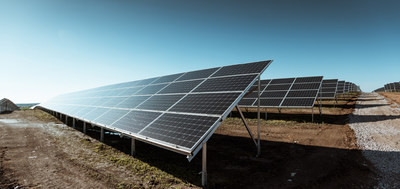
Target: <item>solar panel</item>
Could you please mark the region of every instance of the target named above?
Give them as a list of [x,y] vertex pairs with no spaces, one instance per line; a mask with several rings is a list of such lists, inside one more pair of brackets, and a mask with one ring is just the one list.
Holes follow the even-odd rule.
[[323,80],[322,83],[321,90],[318,98],[321,99],[332,99],[336,97],[336,93],[338,89],[338,79],[330,79],[328,80]]
[[[220,67],[140,80],[122,83],[61,95],[39,105],[40,108],[57,112],[112,130],[128,135],[140,140],[192,157],[197,153],[201,146],[213,133],[222,121],[237,104],[240,100],[253,85],[262,72],[267,68],[272,61],[258,62]],[[263,81],[262,85],[266,85],[270,82]]]
[[394,84],[395,92],[399,92],[400,90],[400,82],[395,82]]
[[345,82],[344,93],[349,93],[350,91],[350,84],[351,86],[350,82]]
[[[312,108],[314,104],[322,84],[322,76],[315,77],[302,77],[294,78],[272,79],[269,83],[269,80],[262,80],[267,82],[260,82],[262,83],[261,87],[260,102],[261,107],[272,108]],[[239,104],[239,106],[244,107],[257,107],[257,92],[255,91],[257,87],[252,87],[253,91],[252,91],[245,95]],[[266,85],[263,87],[263,83]]]
[[338,81],[337,92],[337,94],[344,94],[345,82],[346,81]]

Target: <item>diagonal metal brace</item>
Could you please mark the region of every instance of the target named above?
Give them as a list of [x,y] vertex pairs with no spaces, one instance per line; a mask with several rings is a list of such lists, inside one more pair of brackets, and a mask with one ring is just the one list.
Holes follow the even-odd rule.
[[247,123],[242,112],[238,106],[239,105],[236,105],[236,109],[237,109],[243,122],[243,123],[245,126],[249,134],[256,146],[257,147],[258,145],[250,129],[249,128]]

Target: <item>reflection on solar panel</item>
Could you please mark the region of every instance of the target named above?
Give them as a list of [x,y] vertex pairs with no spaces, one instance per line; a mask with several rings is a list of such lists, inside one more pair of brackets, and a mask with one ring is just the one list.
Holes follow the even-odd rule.
[[40,108],[57,112],[118,132],[155,145],[193,157],[201,147],[202,143],[206,142],[222,121],[236,105],[242,97],[253,85],[262,72],[267,68],[272,61],[257,62],[214,68],[159,77],[136,81],[117,84],[71,93],[59,96],[39,105]]
[[322,83],[321,89],[320,93],[318,97],[320,99],[332,99],[336,97],[336,93],[338,85],[338,79],[332,79],[328,80],[323,80]]
[[[260,103],[261,107],[274,108],[312,108],[314,105],[321,86],[323,76],[318,76],[316,77],[308,77],[290,78],[280,79],[264,80],[261,82],[261,86]],[[254,86],[252,91],[245,95],[239,103],[240,107],[257,107],[257,91],[254,91],[257,87]]]

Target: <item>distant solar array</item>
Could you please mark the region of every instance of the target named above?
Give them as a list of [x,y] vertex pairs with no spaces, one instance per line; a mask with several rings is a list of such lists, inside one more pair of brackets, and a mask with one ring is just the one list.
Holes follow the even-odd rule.
[[19,109],[20,108],[11,101],[11,100],[4,98],[0,100],[0,113],[9,112],[11,112]]
[[[251,63],[220,67],[153,78],[111,85],[62,95],[39,105],[40,108],[62,113],[71,117],[103,127],[170,150],[190,156],[196,155],[202,143],[207,141],[219,125],[256,81],[272,61],[263,61],[261,62]],[[321,79],[316,79],[316,86]],[[299,89],[304,85],[296,85]]]
[[375,90],[375,92],[400,92],[400,82],[392,82],[394,83],[390,83],[383,85],[385,86],[378,89]]
[[[321,87],[323,76],[317,76],[315,77],[307,77],[287,78],[281,79],[263,80],[261,81],[260,102],[261,107],[270,108],[312,108],[314,105],[318,94]],[[257,86],[254,86],[250,92],[240,101],[239,105],[242,107],[257,107],[257,96],[258,91],[256,90]]]

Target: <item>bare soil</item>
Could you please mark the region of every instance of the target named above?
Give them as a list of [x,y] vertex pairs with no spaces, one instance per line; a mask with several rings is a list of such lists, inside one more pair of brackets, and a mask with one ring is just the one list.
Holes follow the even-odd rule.
[[398,105],[400,105],[400,93],[398,92],[380,92],[382,93],[378,93],[383,96],[391,103],[393,103],[393,102],[397,104]]
[[[256,158],[256,148],[236,112],[232,112],[232,117],[225,120],[208,142],[208,170],[209,188],[372,188],[376,183],[375,168],[364,158],[357,146],[354,133],[348,126],[348,116],[353,111],[356,97],[335,107],[328,105],[322,107],[322,116],[319,116],[318,108],[314,110],[316,123],[311,123],[311,110],[278,110],[268,110],[268,120],[261,120],[261,157]],[[47,114],[37,110],[26,110],[4,115],[0,115],[0,119],[19,120],[19,123],[8,123],[0,122],[0,188],[12,188],[16,186],[46,188],[196,188],[201,186],[201,152],[189,163],[184,156],[140,142],[136,146],[137,154],[134,158],[129,156],[130,140],[114,135],[107,134],[105,143],[98,142],[99,135],[97,128],[93,128],[85,135],[78,131],[82,129],[79,121],[76,130],[66,126]],[[247,110],[246,117],[252,131],[256,135],[256,113],[252,110]]]

